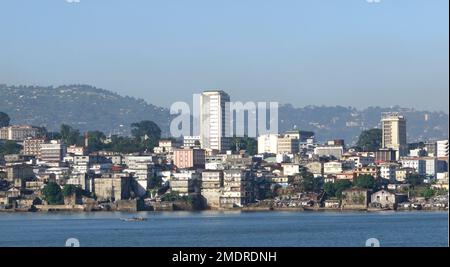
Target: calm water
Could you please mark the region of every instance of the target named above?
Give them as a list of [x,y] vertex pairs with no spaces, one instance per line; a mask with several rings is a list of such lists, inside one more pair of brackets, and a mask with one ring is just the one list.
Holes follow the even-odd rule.
[[[368,238],[378,238],[382,246],[448,246],[448,212],[389,212],[367,213],[301,212],[207,212],[164,212],[160,213],[142,212],[137,214],[101,212],[97,213],[18,213],[12,214],[0,213],[0,246],[64,246],[67,239],[73,237],[79,240],[81,246],[189,246],[193,247],[220,246],[363,246]],[[134,216],[146,217],[148,221],[138,222],[126,222],[119,219]]]

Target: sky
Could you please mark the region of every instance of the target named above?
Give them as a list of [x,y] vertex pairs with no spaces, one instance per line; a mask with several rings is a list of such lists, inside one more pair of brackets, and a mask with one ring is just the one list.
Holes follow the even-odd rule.
[[412,107],[419,110],[440,110],[448,113],[449,105],[449,28],[449,1],[443,0],[209,0],[0,0],[0,83],[11,85],[27,85],[56,86],[66,84],[87,84],[143,99],[160,106],[169,107],[175,101],[191,101],[193,93],[219,88],[229,93],[233,101],[276,101],[300,107],[309,105],[348,106],[363,108],[370,106],[393,106]]

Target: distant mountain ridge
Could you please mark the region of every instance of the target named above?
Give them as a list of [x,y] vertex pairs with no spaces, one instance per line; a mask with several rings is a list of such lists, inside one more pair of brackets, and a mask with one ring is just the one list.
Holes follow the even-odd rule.
[[[126,96],[122,96],[116,93],[86,85],[67,85],[55,87],[27,86],[9,86],[0,84],[0,111],[6,112],[11,118],[11,124],[28,124],[45,127],[50,130],[57,130],[62,123],[69,124],[83,132],[89,130],[100,130],[108,134],[128,134],[131,123],[143,120],[152,120],[160,126],[163,136],[168,136],[171,117],[168,109],[148,103],[142,99]],[[376,107],[371,107],[361,110],[351,107],[309,106],[297,108],[288,104],[279,106],[279,130],[283,131],[294,128],[314,131],[318,140],[322,141],[330,139],[344,138],[348,144],[355,142],[361,131],[380,126],[381,112],[398,111],[407,118],[408,142],[430,139],[448,139],[448,114],[441,112],[418,111],[410,108],[392,107],[388,108]]]

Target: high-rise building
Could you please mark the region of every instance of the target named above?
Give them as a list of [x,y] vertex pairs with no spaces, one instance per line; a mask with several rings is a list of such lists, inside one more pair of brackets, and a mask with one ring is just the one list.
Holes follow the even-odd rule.
[[401,156],[405,156],[407,148],[406,131],[406,119],[402,116],[397,113],[393,112],[389,112],[387,113],[383,113],[381,121],[382,127],[382,148],[389,148],[393,149],[397,151],[397,160]]
[[216,150],[222,152],[230,148],[230,138],[226,136],[225,132],[230,121],[229,115],[226,111],[226,103],[231,101],[229,95],[223,91],[206,91],[201,94],[200,101],[200,132],[201,148],[209,150]]

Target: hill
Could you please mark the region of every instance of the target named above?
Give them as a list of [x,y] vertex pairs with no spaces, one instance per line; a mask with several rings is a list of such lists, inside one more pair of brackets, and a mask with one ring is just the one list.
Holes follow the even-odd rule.
[[[86,85],[71,85],[55,87],[25,86],[14,86],[0,85],[0,110],[10,115],[12,124],[28,124],[45,127],[50,130],[57,130],[62,123],[68,124],[82,131],[91,130],[100,130],[108,134],[129,134],[129,127],[131,123],[143,120],[152,120],[160,126],[163,136],[167,136],[169,132],[170,117],[168,109],[156,106],[141,99],[127,96],[122,96],[116,93]],[[448,138],[448,114],[441,112],[418,111],[410,108],[392,107],[388,108],[376,107],[371,107],[361,110],[350,107],[308,106],[300,108],[288,104],[280,106],[279,113],[279,131],[295,128],[314,131],[320,141],[336,138],[343,138],[348,143],[355,142],[359,134],[363,130],[380,126],[380,117],[382,112],[397,111],[404,115],[407,119],[408,142],[430,139],[441,139]]]

